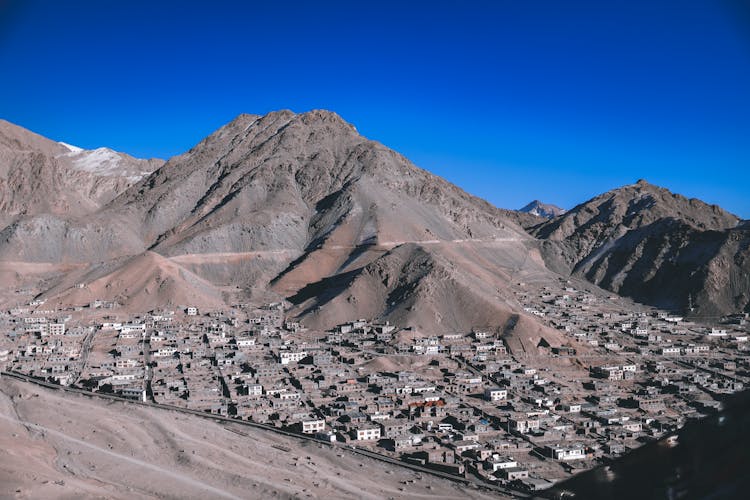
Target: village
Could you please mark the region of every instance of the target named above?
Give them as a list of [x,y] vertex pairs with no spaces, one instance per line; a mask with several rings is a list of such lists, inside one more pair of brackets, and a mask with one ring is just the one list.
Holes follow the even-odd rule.
[[286,317],[286,304],[237,304],[225,311],[204,312],[193,306],[134,315],[120,312],[117,304],[96,301],[84,307],[55,310],[38,301],[0,313],[0,365],[4,371],[20,373],[62,385],[265,424],[347,446],[364,448],[393,459],[526,492],[542,490],[575,473],[606,462],[679,429],[688,421],[720,411],[724,398],[743,389],[750,379],[750,349],[747,313],[700,323],[654,309],[635,310],[616,297],[597,295],[561,280],[559,286],[516,283],[515,295],[527,316],[554,333],[561,342],[543,334],[532,347],[491,328],[437,335],[386,322],[358,318],[328,331],[314,331]]

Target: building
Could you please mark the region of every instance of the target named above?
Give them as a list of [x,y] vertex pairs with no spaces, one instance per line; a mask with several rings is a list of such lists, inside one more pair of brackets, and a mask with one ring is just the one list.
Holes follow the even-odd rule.
[[65,335],[65,324],[61,322],[62,323],[48,323],[45,325],[47,329],[48,335],[53,336]]
[[529,477],[529,473],[527,469],[522,467],[511,467],[509,468],[500,469],[502,477],[510,481],[526,479]]
[[582,404],[566,403],[561,405],[561,410],[570,413],[580,413],[582,408]]
[[515,431],[521,433],[527,433],[538,430],[540,427],[540,421],[537,419],[519,415],[519,416],[510,417],[508,420],[510,430]]
[[376,440],[380,439],[381,435],[381,431],[380,427],[373,426],[375,427],[362,427],[354,429],[353,436],[357,441],[367,441]]
[[484,392],[484,398],[489,401],[501,401],[507,399],[507,390],[502,389],[498,388],[487,388]]
[[491,459],[487,461],[487,466],[494,472],[504,469],[516,468],[518,465],[517,461],[510,457],[502,457],[498,455],[494,455]]
[[592,371],[593,371],[593,375],[602,378],[615,381],[619,380],[623,380],[624,372],[622,368],[617,366],[603,366],[599,367],[594,367]]
[[298,362],[307,357],[307,351],[298,351],[296,352],[282,352],[279,354],[280,364],[285,365],[294,362]]
[[552,458],[561,461],[573,460],[586,458],[585,453],[585,448],[581,445],[573,445],[569,446],[555,445],[549,445],[545,447],[545,453]]
[[325,428],[326,422],[322,418],[318,420],[308,420],[302,421],[302,433],[307,434],[313,434],[323,432]]
[[461,440],[451,443],[456,453],[456,454],[460,455],[468,451],[477,449],[480,447],[479,443],[473,440],[463,439],[465,440]]
[[681,354],[681,348],[679,347],[663,347],[660,351],[662,355],[667,356],[677,356]]

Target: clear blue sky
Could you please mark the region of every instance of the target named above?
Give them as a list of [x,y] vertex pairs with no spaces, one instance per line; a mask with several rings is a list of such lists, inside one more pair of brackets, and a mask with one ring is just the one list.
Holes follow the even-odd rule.
[[284,108],[299,112],[319,107],[336,111],[368,137],[400,151],[417,164],[500,206],[516,209],[535,197],[568,208],[599,193],[640,178],[719,205],[750,219],[750,16],[742,1],[703,0],[477,1],[278,2],[92,1],[0,1],[0,117],[49,137],[88,148],[107,146],[139,156],[167,157],[185,150],[241,112],[258,114]]

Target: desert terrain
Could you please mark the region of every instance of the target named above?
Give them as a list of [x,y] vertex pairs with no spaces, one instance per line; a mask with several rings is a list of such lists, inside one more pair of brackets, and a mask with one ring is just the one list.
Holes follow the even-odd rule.
[[[265,498],[488,498],[497,496],[351,454],[347,450],[326,447],[233,424],[222,425],[197,416],[128,404],[60,393],[4,377],[0,384],[0,498]],[[352,455],[343,460],[342,454]]]

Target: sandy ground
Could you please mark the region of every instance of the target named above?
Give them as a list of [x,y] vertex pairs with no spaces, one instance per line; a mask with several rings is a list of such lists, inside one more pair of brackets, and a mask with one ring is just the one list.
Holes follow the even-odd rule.
[[0,382],[0,498],[388,498],[488,498],[492,495],[463,487],[442,479],[420,474],[334,449],[232,424],[226,426],[195,416],[50,391],[30,384],[2,378]]

